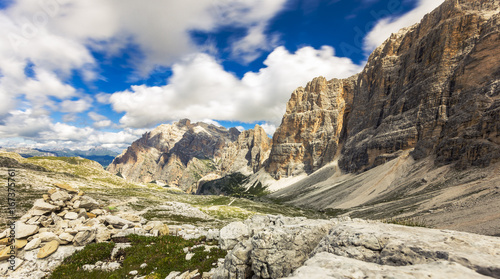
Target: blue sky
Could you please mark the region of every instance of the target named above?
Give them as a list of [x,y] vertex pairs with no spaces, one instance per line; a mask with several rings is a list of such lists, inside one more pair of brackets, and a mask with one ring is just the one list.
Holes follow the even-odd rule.
[[392,33],[417,22],[442,2],[431,0],[355,0],[269,0],[145,1],[95,0],[84,1],[68,0],[0,0],[0,137],[0,147],[26,146],[50,149],[63,147],[85,149],[99,145],[120,151],[146,131],[162,123],[171,123],[183,118],[247,130],[258,123],[271,135],[280,123],[287,101],[294,89],[319,75],[329,78],[345,78],[361,71],[369,54]]

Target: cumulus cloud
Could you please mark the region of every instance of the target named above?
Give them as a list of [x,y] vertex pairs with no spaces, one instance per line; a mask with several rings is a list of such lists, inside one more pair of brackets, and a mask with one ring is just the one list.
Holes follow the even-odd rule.
[[120,150],[125,148],[147,131],[144,129],[131,129],[127,128],[117,132],[105,132],[97,130],[91,127],[78,127],[59,122],[55,123],[47,115],[35,115],[32,110],[28,110],[23,111],[19,110],[11,111],[0,126],[0,145],[5,146],[21,146],[25,143],[32,147],[43,148],[58,148],[63,147],[76,148],[84,150],[97,146],[101,146],[116,150]]
[[426,14],[430,12],[436,8],[444,2],[444,0],[419,0],[416,8],[403,15],[399,17],[387,17],[383,18],[378,21],[373,29],[368,33],[364,39],[364,50],[368,52],[372,51],[380,45],[393,33],[395,33],[402,28],[407,27],[419,22],[423,17]]
[[303,86],[314,77],[321,75],[331,78],[345,78],[360,71],[361,67],[353,63],[350,59],[336,57],[333,48],[325,46],[320,49],[309,47],[302,48],[293,53],[288,52],[284,47],[278,47],[270,54],[264,62],[266,67],[257,72],[248,72],[240,79],[228,72],[212,57],[206,54],[200,53],[191,56],[172,66],[173,73],[166,86],[161,87],[133,86],[128,90],[115,93],[109,96],[98,98],[111,103],[116,112],[126,112],[120,121],[124,126],[138,128],[147,127],[158,123],[172,121],[183,118],[202,119],[206,118],[211,119],[248,122],[263,121],[269,121],[274,124],[278,124],[284,112],[285,105],[293,90],[299,86]]

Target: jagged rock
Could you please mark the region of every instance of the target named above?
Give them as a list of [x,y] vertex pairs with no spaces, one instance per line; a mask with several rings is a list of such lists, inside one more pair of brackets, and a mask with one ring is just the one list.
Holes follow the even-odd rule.
[[34,225],[27,225],[21,222],[16,222],[15,225],[15,235],[16,239],[21,239],[26,238],[38,232],[39,228],[38,226]]
[[247,226],[242,222],[233,222],[220,230],[220,241],[221,249],[228,250],[232,249],[238,242],[249,237],[249,231]]
[[90,243],[95,240],[96,236],[96,235],[95,231],[87,230],[85,231],[81,231],[76,234],[73,240],[73,244],[76,246],[84,246]]
[[39,259],[42,259],[47,257],[55,252],[59,247],[59,242],[55,240],[53,240],[41,247],[37,255],[38,260]]
[[27,245],[28,241],[25,239],[16,239],[15,241],[15,245],[16,249],[21,249]]
[[[230,278],[250,278],[253,274],[259,278],[280,278],[291,274],[293,270],[301,266],[308,258],[309,253],[312,251],[336,221],[318,220],[310,220],[303,218],[291,218],[280,216],[269,216],[255,216],[240,224],[232,223],[226,227],[238,227],[245,226],[247,231],[247,237],[241,236],[232,250],[227,254],[223,266],[217,268],[214,274],[214,279]],[[223,248],[225,236],[222,231],[235,231],[232,228],[227,230],[225,226],[221,231],[220,240],[220,244]]]

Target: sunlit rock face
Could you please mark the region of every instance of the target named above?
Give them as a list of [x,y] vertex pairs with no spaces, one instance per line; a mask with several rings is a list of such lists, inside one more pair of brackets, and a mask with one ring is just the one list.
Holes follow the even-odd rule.
[[304,88],[299,88],[293,93],[282,121],[273,138],[273,145],[267,170],[276,178],[285,177],[302,172],[311,173],[327,163],[339,158],[339,167],[346,172],[359,172],[384,163],[397,157],[397,151],[414,149],[411,155],[417,159],[433,155],[438,163],[453,163],[460,169],[471,165],[486,166],[500,160],[500,137],[498,133],[500,126],[500,85],[499,1],[448,1],[422,19],[420,23],[396,32],[371,54],[365,68],[360,74],[343,80],[316,78]]

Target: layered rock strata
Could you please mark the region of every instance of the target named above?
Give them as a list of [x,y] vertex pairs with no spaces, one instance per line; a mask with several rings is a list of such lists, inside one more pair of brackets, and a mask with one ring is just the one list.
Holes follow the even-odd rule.
[[[500,2],[496,0],[448,0],[435,10],[424,17],[420,23],[396,32],[371,54],[363,71],[358,75],[348,79],[327,81],[322,78],[315,79],[304,88],[299,88],[293,93],[282,121],[274,136],[268,171],[276,178],[289,176],[302,171],[310,173],[338,157],[340,169],[349,172],[359,172],[381,164],[397,156],[397,151],[414,149],[412,156],[417,159],[433,155],[438,163],[448,164],[453,163],[459,168],[470,166],[487,166],[500,160],[500,52]],[[339,145],[342,149],[340,156],[336,157]]]

